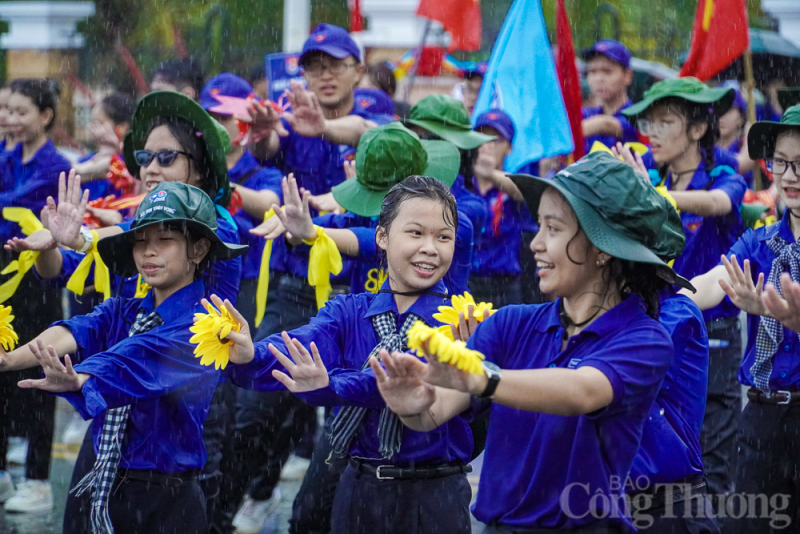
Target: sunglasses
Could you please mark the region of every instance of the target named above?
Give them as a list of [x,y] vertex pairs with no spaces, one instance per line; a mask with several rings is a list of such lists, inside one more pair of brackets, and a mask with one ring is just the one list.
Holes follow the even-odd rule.
[[178,155],[182,154],[191,159],[192,155],[184,151],[172,150],[162,150],[155,153],[147,150],[137,150],[133,152],[137,165],[143,168],[148,167],[155,157],[160,167],[167,167],[172,165],[175,161]]

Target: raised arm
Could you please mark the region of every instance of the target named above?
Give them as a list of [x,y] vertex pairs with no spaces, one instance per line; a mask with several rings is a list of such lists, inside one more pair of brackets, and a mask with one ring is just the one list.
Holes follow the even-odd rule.
[[63,326],[55,326],[46,330],[29,343],[21,346],[14,350],[7,353],[0,346],[0,372],[11,371],[26,369],[39,365],[35,352],[38,347],[41,351],[48,347],[52,347],[59,358],[69,354],[75,353],[78,349],[77,343],[70,330]]
[[706,273],[698,276],[692,279],[691,283],[697,290],[696,294],[684,289],[680,290],[679,293],[685,295],[695,302],[701,310],[706,310],[714,307],[720,304],[726,295],[724,290],[720,284],[720,280],[730,284],[731,280],[724,265],[718,265]]

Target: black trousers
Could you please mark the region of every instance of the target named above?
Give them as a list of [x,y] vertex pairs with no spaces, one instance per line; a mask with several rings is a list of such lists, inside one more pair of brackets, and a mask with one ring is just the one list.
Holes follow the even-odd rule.
[[733,517],[729,521],[731,528],[724,531],[749,534],[797,532],[800,527],[800,430],[800,405],[770,405],[761,403],[749,402],[742,413],[738,438],[739,452],[736,476],[736,498],[730,497],[726,512]]
[[741,386],[737,379],[738,370],[741,365],[742,351],[740,323],[737,316],[707,323],[709,340],[716,340],[720,346],[709,350],[709,373],[706,412],[700,437],[703,461],[708,489],[713,505],[717,499],[716,496],[731,494],[734,490],[737,448],[736,436],[741,408]]
[[334,501],[331,534],[471,534],[471,524],[469,506],[471,495],[471,488],[465,474],[458,474],[440,478],[423,480],[378,480],[374,475],[360,474],[349,464],[341,477]]
[[690,498],[669,505],[641,511],[632,510],[631,515],[634,526],[642,533],[651,534],[719,534],[720,530],[704,488],[702,492],[693,493]]
[[[27,479],[48,480],[49,474],[54,429],[55,397],[37,389],[22,390],[16,385],[19,380],[41,377],[41,369],[37,367],[23,371],[0,373],[0,470],[6,470],[6,455],[8,447],[8,438],[13,435],[27,436],[28,446],[25,474]],[[23,345],[38,336],[54,322],[63,318],[61,291],[46,288],[30,271],[25,276],[14,295],[3,305],[10,306],[15,317],[13,326],[19,337],[19,345]],[[3,249],[0,253],[0,270],[15,258]],[[0,283],[5,282],[11,276],[0,276]]]
[[116,534],[206,534],[208,529],[204,496],[197,479],[187,480],[178,485],[167,485],[128,478],[118,478],[112,488],[109,500],[109,514]]

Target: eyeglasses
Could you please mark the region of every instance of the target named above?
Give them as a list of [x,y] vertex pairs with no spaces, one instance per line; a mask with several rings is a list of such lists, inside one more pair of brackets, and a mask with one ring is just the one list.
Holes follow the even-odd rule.
[[348,68],[355,67],[359,64],[357,63],[346,63],[342,61],[332,62],[328,63],[320,61],[313,61],[313,62],[303,67],[304,71],[315,77],[320,77],[326,69],[335,76],[342,75]]
[[173,164],[180,153],[190,159],[193,157],[190,154],[184,151],[172,150],[162,150],[155,153],[147,150],[136,150],[134,153],[134,157],[136,162],[140,167],[145,168],[150,165],[150,164],[155,157],[160,167],[167,167]]
[[680,123],[676,122],[669,123],[662,121],[651,121],[647,119],[639,119],[637,122],[637,128],[644,136],[651,137],[663,138],[676,131],[680,127]]
[[785,173],[790,166],[793,172],[796,176],[800,177],[800,173],[798,173],[798,168],[800,168],[800,161],[788,161],[781,159],[775,159],[767,160],[767,165],[768,169],[774,174],[778,174],[779,175]]

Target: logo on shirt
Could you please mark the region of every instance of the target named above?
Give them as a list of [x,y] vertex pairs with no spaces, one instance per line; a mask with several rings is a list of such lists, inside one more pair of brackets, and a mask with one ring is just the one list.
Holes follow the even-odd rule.
[[151,203],[159,202],[163,202],[165,201],[167,196],[167,192],[163,190],[158,192],[151,195],[150,200]]
[[688,217],[683,221],[683,225],[686,232],[693,234],[697,232],[702,225],[703,219],[700,215],[696,217]]
[[580,358],[572,358],[568,363],[568,364],[567,368],[572,369],[576,369],[581,362],[583,360]]
[[358,104],[363,108],[367,108],[372,105],[375,104],[375,100],[370,98],[361,98],[358,100]]

